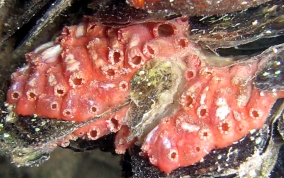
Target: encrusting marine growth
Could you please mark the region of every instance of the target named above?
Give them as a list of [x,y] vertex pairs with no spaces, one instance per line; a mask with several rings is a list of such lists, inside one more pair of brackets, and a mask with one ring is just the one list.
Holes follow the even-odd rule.
[[207,63],[211,56],[206,53],[196,44],[190,41],[189,27],[187,18],[178,18],[173,20],[161,22],[151,22],[133,25],[122,28],[107,27],[95,22],[90,17],[77,26],[65,27],[60,35],[55,41],[44,44],[26,55],[27,64],[12,74],[12,83],[7,95],[7,103],[15,106],[14,111],[19,115],[33,115],[78,122],[85,122],[104,112],[130,101],[128,105],[117,111],[75,130],[70,136],[91,140],[95,140],[112,132],[117,132],[115,143],[117,152],[122,154],[133,144],[141,145],[143,155],[148,158],[151,163],[167,173],[177,168],[191,165],[199,161],[214,148],[223,148],[239,140],[252,130],[261,128],[267,119],[270,109],[277,99],[284,96],[282,91],[260,91],[254,87],[254,80],[256,73],[266,64],[265,58],[259,56],[225,66],[214,66]]

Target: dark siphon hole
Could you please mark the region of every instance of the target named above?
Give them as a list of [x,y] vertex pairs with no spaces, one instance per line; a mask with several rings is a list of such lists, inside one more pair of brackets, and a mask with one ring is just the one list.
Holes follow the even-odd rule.
[[115,52],[114,51],[113,56],[114,63],[118,63],[120,60],[120,53],[119,52]]
[[114,76],[115,75],[115,71],[112,69],[108,69],[107,71],[107,75],[112,76]]
[[55,103],[51,105],[51,109],[55,110],[56,108],[57,110],[57,103],[56,105]]
[[196,147],[196,151],[199,152],[201,151],[200,147]]
[[57,94],[62,95],[64,94],[64,90],[60,89],[58,89],[56,90]]
[[91,132],[89,133],[92,138],[96,138],[98,136],[98,132],[95,130],[91,130],[93,131],[89,131]]
[[194,72],[192,71],[187,71],[186,73],[186,77],[188,80],[194,77]]
[[168,24],[163,24],[159,26],[158,29],[158,33],[159,37],[169,37],[173,35],[174,33],[174,29],[172,25]]
[[72,115],[71,114],[71,112],[69,110],[65,110],[64,112],[66,116]]
[[205,109],[201,109],[199,114],[200,114],[201,117],[205,116],[207,112],[207,110]]
[[177,157],[177,153],[176,152],[172,152],[171,154],[171,158],[174,159]]
[[136,56],[132,58],[132,63],[136,65],[139,65],[140,64],[142,60],[141,56]]
[[20,96],[19,93],[15,92],[12,94],[12,98],[15,99],[19,99]]
[[32,92],[31,93],[30,91],[29,96],[31,99],[35,99],[36,98],[36,94]]
[[150,54],[154,54],[155,52],[153,48],[149,46],[147,46],[147,49]]
[[182,47],[183,48],[187,47],[187,45],[188,45],[186,40],[185,39],[181,39],[178,41],[178,45]]
[[190,96],[186,96],[185,101],[185,107],[189,107],[193,102],[193,98]]
[[111,121],[115,129],[118,129],[119,125],[118,120],[114,119],[116,118],[111,118]]
[[83,80],[82,78],[75,78],[72,80],[74,85],[81,85]]
[[259,115],[258,111],[254,110],[251,112],[251,113],[254,118],[258,118],[259,116]]
[[91,112],[95,113],[97,110],[97,108],[93,106],[91,108]]
[[229,124],[227,123],[223,123],[222,125],[222,129],[225,133],[225,131],[229,131]]
[[127,84],[123,83],[119,86],[121,86],[121,89],[126,89],[127,88]]

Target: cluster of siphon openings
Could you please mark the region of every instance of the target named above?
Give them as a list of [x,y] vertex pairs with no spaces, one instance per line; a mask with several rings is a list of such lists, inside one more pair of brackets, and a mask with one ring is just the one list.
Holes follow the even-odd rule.
[[174,26],[171,24],[162,24],[160,25],[159,25],[157,30],[159,38],[160,37],[169,37],[173,35],[174,35],[175,31]]

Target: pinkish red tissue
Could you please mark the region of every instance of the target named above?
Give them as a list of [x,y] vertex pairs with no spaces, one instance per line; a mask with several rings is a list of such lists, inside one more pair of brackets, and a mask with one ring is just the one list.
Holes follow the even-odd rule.
[[[129,99],[130,81],[132,77],[148,60],[155,59],[178,61],[182,61],[187,68],[183,74],[187,82],[179,100],[179,111],[171,117],[165,117],[160,122],[146,137],[139,141],[142,145],[142,151],[152,164],[156,165],[163,171],[168,173],[177,168],[191,165],[199,161],[214,148],[223,148],[240,139],[251,131],[262,127],[272,106],[278,97],[283,97],[283,92],[276,92],[272,93],[257,90],[253,85],[253,78],[258,68],[259,59],[252,60],[227,67],[213,67],[206,64],[202,59],[201,49],[195,44],[191,42],[188,33],[189,26],[186,18],[177,18],[177,19],[165,22],[137,24],[123,28],[111,28],[89,21],[76,26],[65,27],[61,35],[55,41],[42,45],[32,52],[26,54],[27,64],[12,74],[12,84],[7,95],[7,103],[15,105],[15,113],[22,115],[33,115],[44,116],[55,119],[71,120],[78,122],[87,121],[95,116],[124,103]],[[129,130],[128,124],[125,118],[128,106],[115,113],[76,130],[73,134],[84,139],[94,140],[113,132],[118,132],[115,143],[117,153],[124,153],[136,140],[128,140]]]

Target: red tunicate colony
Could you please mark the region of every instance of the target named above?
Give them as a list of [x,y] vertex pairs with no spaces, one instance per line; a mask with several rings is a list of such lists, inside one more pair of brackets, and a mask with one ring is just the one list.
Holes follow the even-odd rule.
[[[239,140],[252,130],[261,128],[267,119],[270,110],[276,99],[283,96],[283,92],[269,92],[256,90],[253,85],[253,78],[259,67],[260,59],[256,58],[242,63],[225,67],[211,67],[202,59],[206,57],[197,44],[190,42],[190,36],[188,36],[189,26],[186,18],[178,18],[170,21],[160,22],[151,22],[120,28],[110,28],[94,22],[89,17],[89,20],[76,26],[65,27],[59,37],[53,42],[46,43],[26,55],[27,64],[12,74],[12,83],[7,95],[7,103],[15,105],[15,113],[22,115],[34,115],[43,116],[55,119],[61,119],[79,122],[87,121],[95,116],[124,103],[129,99],[131,77],[148,61],[154,59],[177,61],[182,61],[187,68],[183,73],[187,83],[179,98],[179,110],[172,116],[163,118],[158,125],[141,139],[143,155],[147,157],[152,164],[157,166],[163,171],[168,173],[177,168],[191,165],[199,161],[214,148],[223,148]],[[97,120],[75,131],[72,135],[86,139],[93,140],[97,139],[112,132],[118,132],[115,142],[117,153],[123,153],[136,141],[127,139],[129,132],[128,122],[125,118],[129,105],[112,114]]]

